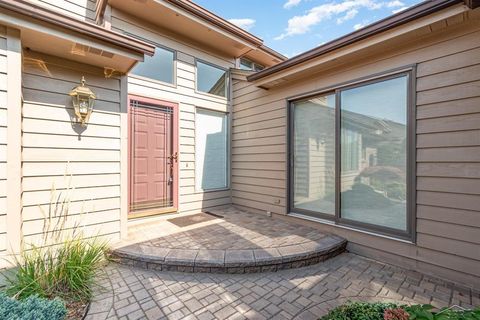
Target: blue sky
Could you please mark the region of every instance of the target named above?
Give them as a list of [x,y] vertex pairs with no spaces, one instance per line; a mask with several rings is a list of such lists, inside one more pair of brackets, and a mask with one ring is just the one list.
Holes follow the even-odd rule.
[[198,4],[253,33],[263,39],[266,45],[289,57],[296,55],[353,31],[373,22],[416,4],[422,1],[415,0],[285,0],[193,0]]

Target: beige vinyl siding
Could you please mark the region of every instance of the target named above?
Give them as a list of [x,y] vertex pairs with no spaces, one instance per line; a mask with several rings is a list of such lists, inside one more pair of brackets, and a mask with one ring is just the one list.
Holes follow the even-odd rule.
[[6,160],[7,138],[7,97],[6,93],[7,87],[7,45],[6,28],[0,25],[0,254],[6,251],[6,220],[7,204],[6,200],[7,192],[7,167]]
[[[81,225],[85,236],[101,235],[111,239],[119,239],[120,233],[120,79],[116,78],[105,79],[103,70],[70,61],[33,52],[25,52],[24,56],[23,85],[22,155],[23,177],[22,181],[23,227],[24,243],[27,245],[32,243],[41,244],[41,234],[47,224],[43,215],[49,216],[52,195],[66,197],[71,201],[64,229],[72,229],[76,223]],[[68,92],[79,83],[82,76],[86,77],[87,85],[98,95],[88,127],[84,130],[72,126],[73,109]]]
[[[287,119],[286,98],[407,65],[417,64],[417,211],[417,223],[416,244],[411,244],[344,228],[321,224],[317,224],[319,228],[347,237],[351,251],[398,264],[458,282],[470,287],[480,287],[480,244],[478,240],[480,232],[480,115],[480,25],[477,21],[459,26],[444,27],[414,43],[401,45],[357,61],[355,65],[350,64],[343,69],[338,67],[333,71],[328,70],[311,79],[298,81],[266,91],[245,82],[238,75],[233,88],[234,95],[232,175],[232,201],[236,205],[260,212],[271,211],[282,215],[286,214],[287,176],[286,157]],[[470,11],[466,16],[473,15]]]
[[71,16],[77,19],[87,21],[94,22],[95,18],[96,0],[31,0],[29,1],[38,5],[46,8],[53,11],[58,11],[63,14]]
[[222,98],[196,92],[195,85],[195,59],[199,59],[227,69],[234,66],[234,59],[222,56],[194,47],[190,44],[163,33],[156,27],[143,23],[125,13],[113,8],[111,17],[112,29],[138,37],[175,51],[176,55],[175,71],[176,75],[174,85],[166,84],[162,82],[131,74],[128,79],[128,93],[135,95],[172,102],[179,103],[179,213],[192,213],[211,208],[231,204],[231,197],[230,190],[208,191],[195,190],[195,116],[196,108],[202,108],[229,113],[229,100]]

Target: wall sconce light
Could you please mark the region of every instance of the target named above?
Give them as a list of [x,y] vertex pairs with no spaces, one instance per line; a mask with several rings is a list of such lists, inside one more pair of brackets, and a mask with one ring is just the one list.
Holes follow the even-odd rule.
[[86,127],[93,109],[94,102],[96,98],[95,94],[85,85],[85,79],[82,75],[81,84],[70,91],[69,95],[71,96],[74,109],[77,120],[81,125],[82,127]]

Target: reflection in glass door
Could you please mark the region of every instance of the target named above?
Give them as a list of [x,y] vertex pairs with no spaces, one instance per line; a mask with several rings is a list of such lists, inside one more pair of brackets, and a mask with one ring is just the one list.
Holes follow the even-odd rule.
[[314,97],[308,100],[293,103],[293,127],[292,138],[293,148],[292,152],[293,160],[292,185],[292,205],[294,209],[314,216],[335,215],[335,94]]

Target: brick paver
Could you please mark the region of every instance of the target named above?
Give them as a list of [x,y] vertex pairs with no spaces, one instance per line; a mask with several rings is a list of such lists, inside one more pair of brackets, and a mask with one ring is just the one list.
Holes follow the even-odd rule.
[[119,319],[315,319],[324,314],[330,309],[349,300],[362,300],[375,301],[382,300],[406,303],[430,303],[437,307],[442,307],[455,304],[468,308],[478,304],[480,300],[480,292],[455,287],[443,281],[410,271],[364,258],[350,253],[345,253],[323,263],[312,266],[269,273],[251,274],[222,274],[182,273],[147,270],[115,264],[109,265],[98,281],[100,285],[91,306],[87,320]]

